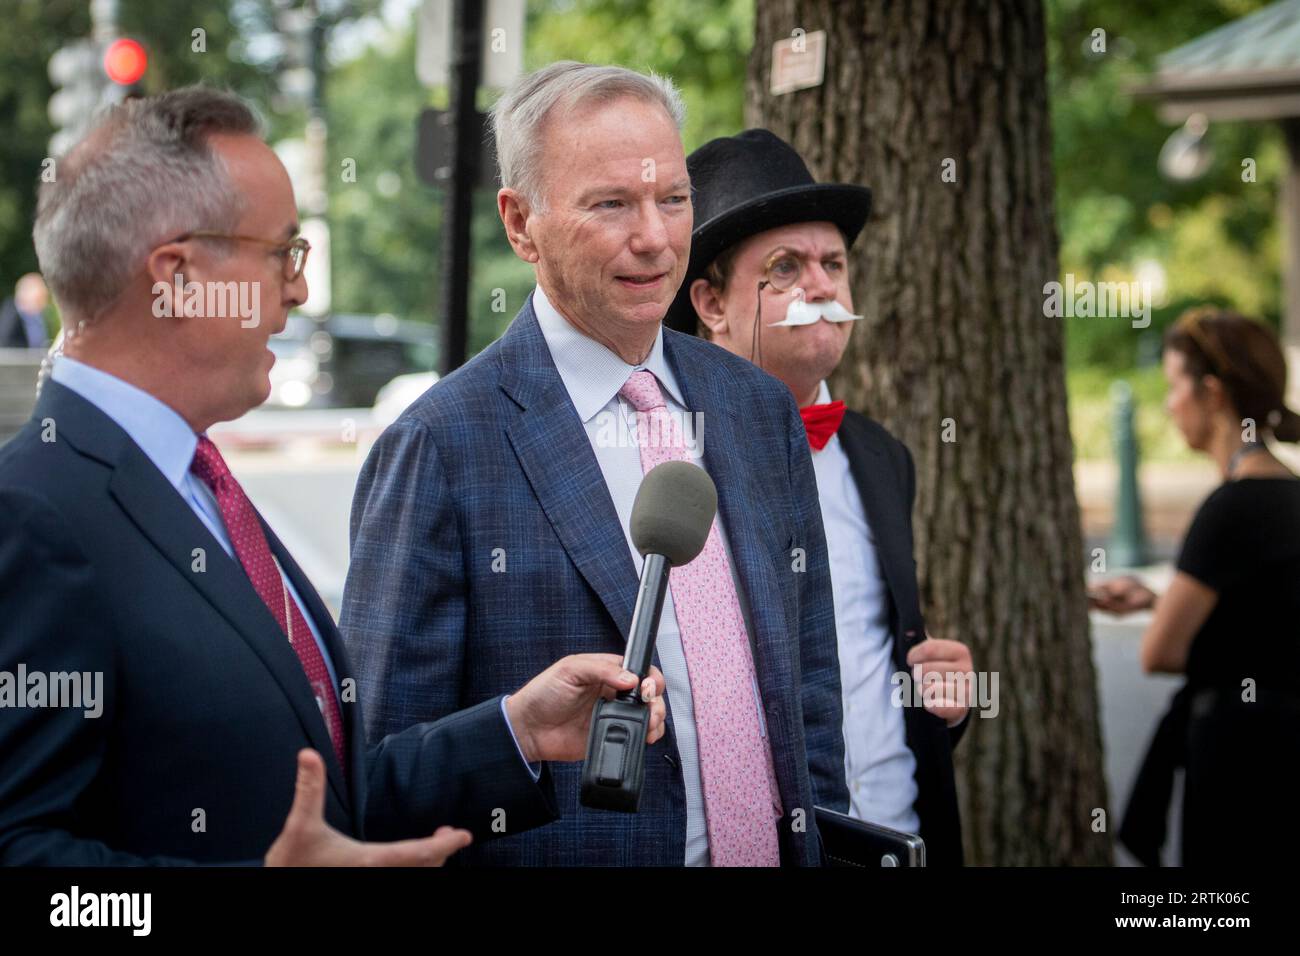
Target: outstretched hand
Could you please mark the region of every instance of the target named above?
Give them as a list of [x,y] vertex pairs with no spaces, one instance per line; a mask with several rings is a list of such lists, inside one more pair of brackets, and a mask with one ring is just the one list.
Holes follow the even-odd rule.
[[324,762],[317,751],[305,749],[299,752],[295,796],[283,829],[268,851],[265,860],[266,866],[382,866],[395,867],[440,866],[454,853],[468,845],[473,840],[469,831],[443,826],[429,837],[388,843],[368,843],[355,840],[330,827],[324,818],[326,776]]

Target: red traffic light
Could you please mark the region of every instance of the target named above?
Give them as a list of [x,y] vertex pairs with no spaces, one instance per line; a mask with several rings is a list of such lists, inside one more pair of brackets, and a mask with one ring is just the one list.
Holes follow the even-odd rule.
[[143,76],[147,67],[147,55],[141,44],[131,39],[117,39],[110,44],[105,53],[103,63],[104,69],[110,80],[122,86],[129,86],[138,82]]

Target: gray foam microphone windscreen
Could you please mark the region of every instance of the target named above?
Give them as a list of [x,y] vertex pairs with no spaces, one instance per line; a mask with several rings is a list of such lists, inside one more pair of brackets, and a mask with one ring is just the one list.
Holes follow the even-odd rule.
[[646,474],[636,496],[631,516],[630,527],[633,544],[641,554],[662,554],[672,566],[681,566],[693,560],[703,549],[717,509],[717,492],[714,484],[703,468],[685,461],[669,461],[658,465]]

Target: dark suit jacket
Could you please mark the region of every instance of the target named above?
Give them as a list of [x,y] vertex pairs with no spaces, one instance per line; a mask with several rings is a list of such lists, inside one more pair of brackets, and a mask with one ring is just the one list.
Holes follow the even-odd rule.
[[[915,490],[914,466],[908,449],[881,425],[853,411],[847,411],[838,433],[876,543],[878,560],[887,585],[894,664],[899,671],[911,672],[905,658],[911,647],[925,639],[925,627],[920,608],[913,548],[911,516]],[[904,707],[906,740],[915,757],[918,794],[914,807],[919,818],[929,866],[960,865],[963,860],[952,756],[952,750],[964,732],[971,715],[950,731],[943,720],[917,707]]]
[[[0,453],[0,671],[102,673],[102,715],[88,719],[80,708],[0,708],[0,864],[111,865],[259,861],[279,833],[293,799],[297,750],[310,746],[323,754],[328,770],[326,820],[342,833],[381,839],[427,834],[443,822],[468,827],[480,840],[492,836],[493,808],[506,808],[508,827],[521,828],[552,819],[553,803],[523,765],[496,700],[364,747],[360,704],[346,692],[342,706],[352,784],[347,786],[299,660],[246,576],[137,445],[104,413],[71,390],[47,381],[31,422]],[[353,672],[329,612],[270,528],[267,539],[321,631],[345,690]],[[202,549],[207,568],[198,570],[196,549]]]
[[[513,690],[539,668],[576,651],[622,653],[639,582],[628,544],[587,434],[551,358],[530,299],[502,338],[418,399],[379,439],[359,477],[352,518],[352,553],[341,624],[369,708],[371,740]],[[785,818],[780,825],[783,863],[814,866],[822,859],[812,811],[818,805],[847,809],[837,654],[827,558],[810,454],[795,404],[784,386],[746,362],[707,342],[665,329],[664,350],[692,411],[703,412],[703,460],[718,489],[720,514],[751,618],[757,670]],[[580,764],[553,767],[561,819],[553,826],[495,841],[458,855],[463,862],[539,865],[682,865],[685,854],[685,795],[669,697],[669,730],[647,753],[644,789],[638,814],[588,810],[579,804]],[[796,547],[806,549],[806,571],[794,571]]]
[[0,348],[28,348],[29,344],[26,328],[22,317],[19,313],[13,298],[9,298],[0,303]]

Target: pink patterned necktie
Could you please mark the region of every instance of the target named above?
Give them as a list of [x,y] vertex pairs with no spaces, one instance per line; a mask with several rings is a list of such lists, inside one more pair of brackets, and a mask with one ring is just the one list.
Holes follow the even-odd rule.
[[256,591],[290,641],[302,665],[325,720],[335,753],[346,779],[348,775],[343,744],[344,736],[341,715],[324,658],[297,604],[287,590],[253,506],[231,473],[215,445],[206,436],[200,436],[191,469],[213,492],[233,548]]
[[[694,705],[711,861],[714,866],[779,866],[777,818],[782,814],[771,751],[760,712],[761,705],[749,641],[724,546],[715,520],[701,554],[692,563],[670,570],[670,583]],[[636,409],[643,474],[666,460],[689,460],[680,423],[670,414],[654,374],[643,370],[633,372],[619,394]]]

